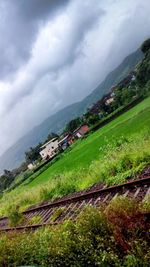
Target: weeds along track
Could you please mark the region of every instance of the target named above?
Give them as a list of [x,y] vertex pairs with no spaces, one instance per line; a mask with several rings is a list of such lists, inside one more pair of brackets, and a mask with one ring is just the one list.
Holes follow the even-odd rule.
[[[95,207],[99,207],[103,204],[107,204],[114,198],[118,196],[129,197],[135,198],[139,201],[141,201],[145,198],[150,194],[150,174],[149,172],[135,180],[132,180],[126,183],[121,184],[109,187],[98,185],[92,188],[88,191],[83,191],[70,195],[71,196],[61,198],[49,203],[33,207],[23,212],[23,219],[21,224],[16,227],[9,227],[9,221],[7,217],[0,218],[0,231],[16,231],[33,230],[46,225],[53,225],[61,223],[66,220],[75,220],[79,214],[86,206],[90,205]],[[145,214],[146,218],[150,219],[150,213]]]

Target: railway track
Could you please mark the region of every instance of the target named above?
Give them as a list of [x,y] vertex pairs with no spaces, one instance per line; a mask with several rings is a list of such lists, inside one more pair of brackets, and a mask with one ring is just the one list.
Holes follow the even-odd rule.
[[[140,177],[136,180],[129,181],[129,182],[109,187],[105,186],[101,188],[98,187],[86,192],[79,192],[70,196],[58,199],[50,203],[33,207],[23,212],[23,220],[22,224],[15,227],[9,227],[9,221],[7,217],[0,218],[0,231],[15,231],[19,230],[20,231],[37,229],[37,228],[48,225],[53,225],[61,223],[66,220],[75,220],[81,211],[88,205],[97,207],[103,204],[107,204],[114,198],[121,195],[125,197],[130,197],[135,198],[141,201],[145,198],[150,194],[150,175],[147,175]],[[145,214],[146,218],[150,219],[150,213]],[[35,223],[35,219],[39,220]]]

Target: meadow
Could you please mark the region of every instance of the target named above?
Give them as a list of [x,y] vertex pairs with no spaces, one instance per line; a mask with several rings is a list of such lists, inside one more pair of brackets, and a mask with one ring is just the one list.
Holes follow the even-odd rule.
[[86,138],[77,142],[70,149],[60,156],[60,158],[41,173],[33,174],[28,178],[19,186],[15,189],[3,195],[0,201],[1,206],[0,211],[1,215],[7,214],[11,208],[11,204],[19,206],[21,211],[22,210],[33,204],[58,197],[80,190],[87,188],[98,182],[109,184],[114,184],[124,181],[127,177],[136,175],[136,174],[144,169],[150,162],[150,96],[142,102],[102,128],[91,134]]
[[112,143],[123,137],[126,138],[133,136],[134,134],[147,129],[150,129],[150,98],[147,98],[142,102],[110,123],[89,136],[85,139],[79,141],[73,146],[71,150],[64,153],[60,159],[54,163],[46,170],[35,179],[32,182],[32,177],[28,180],[25,181],[24,186],[26,183],[30,187],[37,186],[35,185],[40,184],[49,180],[51,176],[52,176],[75,170],[76,171],[84,168],[88,168],[92,161],[102,158],[104,156],[103,149],[107,145]]

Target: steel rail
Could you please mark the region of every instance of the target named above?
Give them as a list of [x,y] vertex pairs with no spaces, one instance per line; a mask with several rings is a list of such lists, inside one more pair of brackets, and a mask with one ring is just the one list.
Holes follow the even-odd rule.
[[142,177],[141,179],[130,181],[129,182],[116,185],[108,187],[103,188],[98,190],[94,190],[90,192],[87,192],[77,196],[71,196],[67,198],[67,196],[65,199],[61,199],[51,202],[47,204],[41,205],[37,207],[34,207],[23,212],[24,213],[30,213],[30,212],[39,210],[43,208],[52,207],[54,207],[67,204],[71,202],[75,202],[77,201],[86,199],[91,197],[95,197],[100,194],[109,192],[116,191],[118,192],[121,189],[126,188],[130,188],[136,186],[147,184],[149,183],[150,185],[150,176],[146,177]]
[[[25,222],[24,220],[24,225],[20,225],[16,227],[9,227],[9,221],[7,217],[0,218],[0,231],[6,231],[4,232],[13,231],[18,231],[35,230],[41,227],[51,225],[55,225],[69,219],[74,220],[76,216],[76,214],[81,212],[86,205],[99,206],[103,203],[107,203],[111,199],[119,194],[125,196],[130,195],[136,198],[140,197],[144,198],[148,194],[150,193],[150,175],[144,176],[139,177],[140,179],[130,181],[121,184],[108,187],[104,187],[100,189],[94,189],[87,192],[77,192],[77,195],[73,195],[63,198],[54,201],[47,204],[36,206],[38,207],[33,207],[21,213],[24,215]],[[41,216],[41,221],[36,224],[31,224],[30,220],[35,216]],[[59,208],[63,208],[63,212],[58,215],[52,222],[52,217]],[[150,213],[147,213],[146,217],[150,219]]]

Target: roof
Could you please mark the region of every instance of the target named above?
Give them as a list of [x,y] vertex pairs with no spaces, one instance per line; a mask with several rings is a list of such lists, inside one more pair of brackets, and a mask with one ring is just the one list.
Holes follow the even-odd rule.
[[74,130],[73,133],[75,133],[82,127],[80,126]]
[[54,138],[47,142],[45,144],[40,147],[40,148],[44,148],[45,147],[49,144],[58,139],[56,136],[55,138]]
[[69,134],[68,135],[64,137],[64,138],[59,141],[59,144],[66,140],[68,138]]
[[82,125],[77,128],[72,132],[75,133],[81,129],[81,128],[86,126],[87,128],[88,126],[89,125],[85,124],[83,125]]

